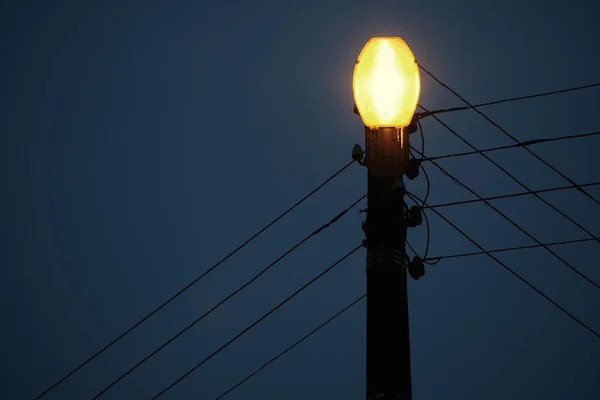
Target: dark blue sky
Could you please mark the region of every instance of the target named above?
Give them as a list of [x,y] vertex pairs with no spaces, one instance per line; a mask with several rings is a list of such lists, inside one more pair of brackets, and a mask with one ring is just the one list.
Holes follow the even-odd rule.
[[[202,272],[348,161],[353,143],[363,142],[363,124],[352,112],[351,80],[356,55],[372,35],[399,35],[406,40],[419,62],[473,103],[596,82],[600,76],[598,6],[591,1],[309,1],[212,1],[20,1],[0,3],[0,228],[1,398],[31,399]],[[442,261],[417,282],[409,281],[414,399],[600,399],[600,341],[485,256]],[[52,392],[46,399],[87,399],[310,232],[361,196],[366,190],[366,171],[357,164],[138,330]],[[361,216],[356,210],[303,247],[103,396],[108,399],[148,399],[361,241]],[[213,398],[365,291],[364,250],[340,266],[163,396],[170,399]],[[365,308],[363,302],[229,395],[229,399],[363,399],[365,389]],[[484,111],[520,140],[596,131],[600,126],[600,90],[592,90],[488,108]],[[596,330],[600,330],[600,292],[542,249],[503,254],[498,257]],[[534,243],[481,203],[440,210],[487,249]],[[542,242],[585,238],[585,234],[535,198],[523,197],[494,203]],[[598,138],[539,145],[533,150],[581,184],[599,179]],[[490,196],[523,190],[479,155],[440,163],[481,195]],[[519,148],[490,155],[534,190],[569,184]],[[472,111],[443,116],[445,121],[481,149],[512,142]],[[574,190],[542,195],[597,235],[600,207]],[[431,213],[432,237],[430,256],[477,250],[442,220]],[[595,281],[600,282],[598,242],[563,246],[554,250]],[[434,121],[424,121],[428,156],[469,150]],[[473,197],[430,165],[432,204]],[[430,109],[463,105],[432,80],[422,75],[421,104]],[[422,251],[425,227],[410,231],[409,239]],[[422,177],[408,185],[420,196],[425,192]],[[600,199],[600,188],[588,189]]]

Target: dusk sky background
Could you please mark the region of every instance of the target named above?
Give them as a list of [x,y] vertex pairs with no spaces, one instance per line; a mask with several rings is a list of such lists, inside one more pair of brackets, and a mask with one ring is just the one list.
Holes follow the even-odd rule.
[[[349,161],[353,144],[365,141],[361,119],[353,114],[352,75],[357,55],[370,36],[402,36],[422,65],[473,103],[600,82],[598,5],[593,1],[307,1],[0,1],[0,315],[0,399],[32,399],[208,268]],[[418,281],[408,280],[414,400],[600,399],[600,341],[486,256],[443,260]],[[46,399],[88,399],[296,243],[366,193],[366,169],[355,164],[300,207],[123,340],[47,395]],[[149,399],[290,294],[362,241],[363,203],[299,249],[101,397],[108,399]],[[365,252],[364,248],[162,396],[166,399],[212,399],[365,292]],[[228,395],[227,399],[365,399],[365,305],[363,301]],[[600,130],[600,88],[481,109],[521,141]],[[506,263],[595,330],[600,330],[600,292],[542,248],[497,255]],[[482,203],[439,209],[486,249],[535,243]],[[586,238],[586,234],[531,195],[493,203],[542,242]],[[580,184],[600,180],[599,137],[541,144],[531,149]],[[439,163],[483,197],[524,191],[483,157],[477,155],[444,160]],[[489,155],[534,190],[570,184],[520,148]],[[471,110],[440,117],[479,149],[514,143]],[[600,206],[573,189],[542,195],[596,235],[600,235]],[[596,282],[600,282],[600,243],[590,242],[553,248],[557,253]],[[478,250],[431,211],[431,256]],[[423,121],[427,156],[470,150],[433,119]],[[474,197],[431,165],[424,164],[431,177],[430,205]],[[465,105],[423,73],[420,103],[430,110]],[[409,230],[409,239],[419,253],[424,250],[426,227]],[[423,175],[406,185],[421,197],[425,187]],[[600,200],[600,186],[587,189]]]

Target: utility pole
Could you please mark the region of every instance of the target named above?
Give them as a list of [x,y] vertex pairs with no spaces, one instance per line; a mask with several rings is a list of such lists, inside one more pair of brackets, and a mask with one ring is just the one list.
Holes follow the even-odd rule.
[[416,280],[424,274],[422,261],[416,257],[412,262],[406,254],[406,244],[407,228],[420,225],[422,217],[420,207],[414,206],[409,209],[405,202],[406,190],[403,177],[413,179],[418,175],[419,161],[410,159],[409,135],[417,130],[417,122],[414,114],[419,95],[420,86],[418,67],[409,48],[401,38],[393,37],[371,38],[365,46],[358,58],[354,74],[353,88],[356,105],[354,111],[361,116],[365,126],[366,158],[360,146],[356,145],[353,151],[353,158],[368,169],[367,217],[363,225],[366,238],[364,243],[367,249],[366,270],[367,297],[366,346],[366,400],[412,400],[407,272]]
[[[412,400],[407,282],[407,269],[411,264],[406,255],[405,246],[408,224],[406,209],[404,200],[405,188],[402,176],[408,162],[409,132],[408,128],[403,129],[387,128],[372,129],[366,128],[367,159],[365,163],[368,169],[367,217],[364,227],[366,236],[367,258],[366,274],[367,288],[367,341],[366,345],[367,357],[367,400],[384,399],[395,399]],[[401,147],[397,139],[405,145]]]

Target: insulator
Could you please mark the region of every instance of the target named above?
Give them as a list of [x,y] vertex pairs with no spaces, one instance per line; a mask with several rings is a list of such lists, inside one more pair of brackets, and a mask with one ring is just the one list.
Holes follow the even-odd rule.
[[359,144],[355,144],[352,151],[352,159],[356,161],[362,161],[363,157],[363,151],[360,145]]
[[424,262],[421,258],[417,256],[408,264],[408,271],[410,275],[413,279],[417,280],[425,274]]
[[412,180],[419,176],[420,164],[420,160],[412,159],[410,159],[407,163],[406,167],[405,168],[405,176],[410,180]]
[[406,219],[406,225],[409,227],[413,228],[422,224],[423,220],[422,212],[420,207],[418,206],[412,206],[409,210],[408,215]]

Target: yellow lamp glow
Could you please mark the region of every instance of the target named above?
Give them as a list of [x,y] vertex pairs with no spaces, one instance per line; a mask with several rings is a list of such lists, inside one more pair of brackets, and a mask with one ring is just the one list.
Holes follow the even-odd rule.
[[367,42],[358,57],[354,71],[353,80],[354,99],[358,110],[364,124],[370,128],[389,127],[402,128],[409,125],[416,109],[420,93],[420,79],[418,65],[408,45],[399,37],[374,37]]

